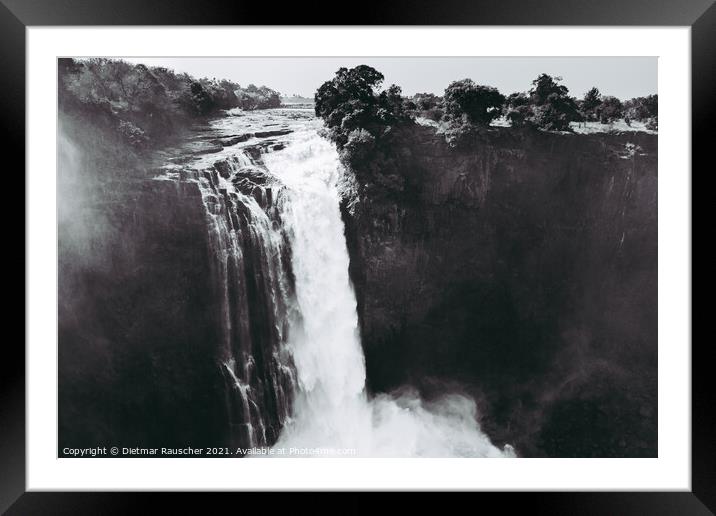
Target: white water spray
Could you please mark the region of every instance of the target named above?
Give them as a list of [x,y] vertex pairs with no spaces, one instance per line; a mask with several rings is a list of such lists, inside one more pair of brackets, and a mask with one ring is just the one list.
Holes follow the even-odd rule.
[[348,274],[349,260],[339,207],[338,180],[340,165],[336,150],[311,127],[295,132],[286,149],[264,155],[264,161],[269,171],[281,179],[287,188],[281,204],[282,218],[290,234],[298,308],[303,316],[290,327],[288,344],[293,353],[298,377],[299,391],[293,411],[294,415],[285,427],[275,447],[298,451],[299,455],[330,455],[451,457],[460,456],[489,457],[514,456],[512,448],[498,449],[478,427],[474,400],[458,395],[447,396],[427,404],[411,391],[395,396],[382,395],[369,400],[365,391],[365,364],[359,336],[355,295]]

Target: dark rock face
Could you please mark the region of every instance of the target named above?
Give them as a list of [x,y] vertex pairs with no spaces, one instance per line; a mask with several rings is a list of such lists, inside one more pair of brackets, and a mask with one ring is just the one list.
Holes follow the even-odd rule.
[[369,180],[381,164],[353,165],[358,190],[345,198],[342,207],[351,261],[351,275],[356,287],[369,386],[374,391],[386,391],[405,383],[417,385],[427,397],[444,389],[446,381],[476,397],[484,415],[483,426],[496,443],[510,442],[525,456],[655,456],[657,451],[656,418],[657,314],[657,137],[643,133],[576,135],[507,130],[491,131],[469,149],[452,149],[429,128],[417,126],[396,137],[390,168],[397,162],[407,185],[402,192],[387,191]]
[[215,305],[205,272],[209,264],[203,208],[198,187],[155,181],[107,185],[106,191],[91,192],[92,201],[78,207],[66,224],[59,224],[59,446],[103,446],[110,442],[120,446],[168,446],[202,442],[215,435],[227,436],[222,380],[212,343],[218,340],[212,314]]
[[[219,188],[219,176],[229,177],[233,164],[218,161],[204,171],[185,167],[166,180],[151,179],[153,171],[137,170],[123,175],[102,165],[77,143],[60,142],[75,148],[60,159],[59,272],[59,447],[122,446],[161,447],[247,447],[273,444],[291,408],[294,377],[292,359],[283,352],[287,304],[294,291],[287,240],[269,249],[258,224],[281,227],[274,201],[278,185],[271,184],[256,168],[244,174],[238,193]],[[275,293],[280,280],[284,297]],[[240,252],[233,252],[230,243],[235,242]]]

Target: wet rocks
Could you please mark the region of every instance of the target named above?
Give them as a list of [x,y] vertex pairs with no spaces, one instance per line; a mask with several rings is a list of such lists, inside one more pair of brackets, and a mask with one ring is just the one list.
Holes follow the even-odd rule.
[[195,169],[191,168],[184,168],[179,171],[179,178],[183,181],[187,181],[199,179],[199,171]]
[[268,177],[266,172],[257,167],[245,167],[236,173],[233,179],[234,184],[240,183],[247,180],[256,185],[263,185],[267,183]]
[[245,134],[237,135],[230,135],[219,138],[212,140],[212,142],[223,147],[229,147],[248,140],[253,136],[250,132]]
[[222,178],[229,179],[231,172],[231,167],[226,160],[221,160],[214,163],[214,167]]
[[283,129],[281,130],[277,130],[263,131],[255,132],[254,135],[257,138],[263,138],[281,136],[289,134],[294,131],[290,129]]

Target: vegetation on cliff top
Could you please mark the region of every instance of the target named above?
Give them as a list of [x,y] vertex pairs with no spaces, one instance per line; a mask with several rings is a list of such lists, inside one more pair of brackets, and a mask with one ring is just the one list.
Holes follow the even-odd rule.
[[581,100],[571,96],[559,77],[541,74],[533,81],[531,89],[526,92],[518,92],[505,96],[493,87],[478,84],[470,79],[455,81],[447,87],[442,98],[430,93],[422,93],[403,99],[399,86],[393,85],[380,93],[383,74],[368,66],[362,65],[352,69],[341,68],[334,78],[324,83],[316,93],[316,115],[323,118],[329,131],[329,136],[345,151],[350,162],[367,157],[368,151],[380,146],[392,129],[423,119],[436,123],[450,145],[461,145],[471,141],[498,118],[503,118],[503,125],[551,131],[572,131],[570,123],[596,121],[607,124],[622,118],[628,126],[633,120],[645,122],[648,129],[656,129],[658,117],[658,95],[636,98],[623,102],[612,96],[602,96],[597,87],[591,88]]
[[58,60],[58,96],[60,109],[67,113],[81,114],[83,119],[99,123],[135,149],[145,148],[151,143],[160,143],[175,134],[192,121],[212,114],[223,109],[239,108],[248,110],[280,107],[279,93],[265,86],[258,87],[253,85],[243,88],[231,81],[204,78],[197,79],[185,73],[177,73],[164,67],[148,67],[142,64],[132,64],[124,61],[101,58],[82,60],[63,58]]
[[493,87],[478,84],[470,78],[452,82],[441,97],[431,93],[423,93],[407,98],[402,96],[400,88],[394,84],[381,90],[384,75],[366,64],[351,69],[341,67],[332,79],[325,82],[315,93],[315,112],[325,123],[327,137],[335,142],[343,160],[353,171],[364,193],[370,197],[399,194],[410,187],[410,178],[406,177],[407,170],[416,175],[419,167],[406,165],[411,158],[411,150],[417,142],[414,127],[417,122],[436,126],[450,146],[470,148],[487,133],[496,131],[491,124],[513,127],[528,131],[572,131],[572,123],[600,122],[607,123],[623,118],[627,126],[634,120],[647,122],[646,127],[655,129],[658,112],[657,95],[636,98],[623,102],[614,97],[601,95],[597,88],[592,88],[580,99],[570,96],[568,88],[561,83],[561,78],[542,73],[535,79],[530,90],[505,96]]
[[364,178],[370,178],[370,186],[374,184],[390,191],[402,191],[405,186],[405,179],[395,172],[398,168],[391,144],[400,128],[414,124],[414,120],[407,112],[404,99],[398,86],[392,85],[382,91],[378,91],[385,77],[381,73],[367,65],[361,65],[351,69],[340,68],[336,73],[334,78],[324,83],[315,94],[315,112],[325,123],[327,136],[336,143],[343,159],[356,169],[359,165],[365,171]]
[[315,113],[323,119],[331,137],[340,147],[349,146],[352,140],[366,138],[370,139],[381,138],[390,132],[391,127],[412,121],[404,108],[404,103],[400,88],[394,84],[381,92],[377,92],[384,78],[380,72],[366,65],[361,65],[351,69],[340,68],[333,79],[324,83],[317,91],[315,97]]

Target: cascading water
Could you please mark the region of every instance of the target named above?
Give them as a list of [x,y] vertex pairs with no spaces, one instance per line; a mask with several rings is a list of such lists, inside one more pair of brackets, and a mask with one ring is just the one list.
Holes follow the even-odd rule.
[[365,364],[359,334],[355,295],[349,277],[349,260],[340,212],[338,186],[340,166],[336,149],[310,126],[294,134],[287,149],[264,156],[265,166],[287,186],[281,215],[290,239],[298,309],[302,315],[289,329],[289,346],[295,359],[299,391],[292,419],[284,429],[276,446],[295,450],[297,454],[342,455],[348,453],[363,456],[514,456],[511,446],[499,451],[479,429],[474,402],[462,396],[448,396],[428,405],[413,394],[405,393],[397,397],[384,395],[368,400],[365,390]]
[[[349,277],[349,260],[339,206],[340,163],[334,146],[318,134],[319,121],[305,114],[278,119],[291,130],[274,131],[270,134],[290,135],[279,143],[272,140],[260,144],[229,146],[218,161],[215,157],[194,169],[181,168],[180,180],[198,183],[206,210],[209,232],[208,247],[213,259],[212,280],[220,342],[218,360],[226,385],[231,443],[243,447],[273,445],[289,452],[282,456],[470,456],[485,457],[514,456],[511,446],[501,450],[490,443],[477,424],[475,402],[457,394],[427,403],[411,392],[368,398],[365,390],[366,368],[359,335],[356,299]],[[221,119],[216,124],[230,131],[257,125],[276,126],[275,120],[239,116]]]
[[226,385],[228,436],[233,447],[244,448],[267,445],[275,441],[282,426],[288,418],[295,387],[294,369],[290,353],[285,346],[289,322],[294,315],[295,304],[288,246],[270,186],[257,184],[241,175],[255,168],[250,157],[240,151],[205,170],[182,169],[181,179],[197,182],[205,206],[208,231],[208,250],[211,257],[214,309],[219,342],[217,359]]

